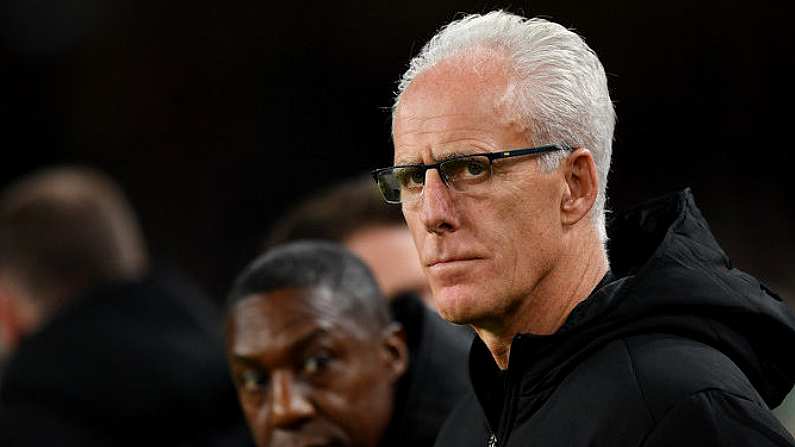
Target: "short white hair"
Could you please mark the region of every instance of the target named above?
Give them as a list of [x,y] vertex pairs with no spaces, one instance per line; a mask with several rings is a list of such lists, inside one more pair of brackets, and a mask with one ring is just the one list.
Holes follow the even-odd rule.
[[[528,19],[502,11],[494,11],[484,15],[468,15],[443,27],[411,61],[409,67],[400,80],[392,111],[393,119],[402,95],[417,76],[447,59],[469,54],[474,50],[483,49],[495,51],[506,59],[509,78],[505,99],[526,129],[529,140],[535,145],[550,144],[563,144],[576,148],[582,147],[591,150],[595,161],[599,182],[596,201],[591,215],[601,241],[606,242],[605,208],[607,180],[611,159],[613,135],[616,119],[613,104],[610,99],[605,71],[597,56],[578,34],[556,23],[537,18]],[[556,169],[568,153],[556,152],[543,155],[541,161],[542,167],[548,171]]]

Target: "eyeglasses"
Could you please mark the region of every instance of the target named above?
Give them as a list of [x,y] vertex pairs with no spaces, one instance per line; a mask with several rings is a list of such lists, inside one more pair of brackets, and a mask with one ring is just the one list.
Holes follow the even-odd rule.
[[551,144],[536,147],[489,153],[483,153],[453,157],[437,163],[429,164],[402,165],[378,169],[371,172],[386,202],[393,204],[409,203],[417,200],[422,195],[427,169],[437,169],[444,184],[458,191],[470,191],[488,183],[492,175],[492,164],[494,160],[512,157],[532,155],[565,150],[571,150],[570,146],[559,144]]

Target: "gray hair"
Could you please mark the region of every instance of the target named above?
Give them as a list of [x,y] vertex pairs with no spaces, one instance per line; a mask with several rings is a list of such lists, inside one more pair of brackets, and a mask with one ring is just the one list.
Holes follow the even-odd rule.
[[[595,204],[591,215],[601,241],[606,242],[605,211],[607,179],[611,158],[613,134],[616,117],[609,94],[605,71],[597,56],[579,35],[558,24],[539,18],[528,19],[502,11],[494,11],[484,15],[475,14],[466,16],[443,27],[412,60],[408,69],[401,78],[392,111],[393,119],[402,95],[416,77],[445,60],[469,54],[475,49],[492,50],[506,57],[510,82],[504,98],[525,126],[529,141],[535,145],[562,143],[574,148],[585,147],[593,153],[599,180],[599,187]],[[556,169],[567,154],[560,151],[543,155],[541,165],[547,172]]]

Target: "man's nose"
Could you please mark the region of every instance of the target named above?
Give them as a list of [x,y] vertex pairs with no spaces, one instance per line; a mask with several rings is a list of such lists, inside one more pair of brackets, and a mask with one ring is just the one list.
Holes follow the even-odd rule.
[[295,381],[294,375],[291,372],[282,371],[276,372],[272,375],[272,390],[270,404],[270,411],[273,428],[287,429],[295,428],[303,422],[315,415],[315,408],[305,395],[307,390]]
[[458,221],[450,190],[441,177],[441,173],[436,169],[429,169],[426,174],[421,207],[421,220],[427,231],[431,233],[438,234],[455,231],[458,227]]

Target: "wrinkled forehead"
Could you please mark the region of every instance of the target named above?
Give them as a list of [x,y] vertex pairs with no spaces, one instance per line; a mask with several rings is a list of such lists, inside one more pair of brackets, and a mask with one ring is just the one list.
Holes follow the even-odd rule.
[[480,85],[486,85],[491,84],[498,78],[508,79],[512,73],[512,62],[504,51],[488,47],[479,46],[474,48],[458,51],[418,71],[409,82],[403,84],[403,89],[398,95],[394,109],[395,112],[399,111],[404,101],[412,92],[417,90],[417,85],[428,84],[439,93],[453,93],[462,92],[473,93],[469,88],[469,84]]
[[359,336],[364,330],[347,312],[349,304],[326,287],[303,289],[285,289],[264,293],[252,294],[245,297],[231,307],[228,318],[228,335],[235,346],[246,346],[256,350],[275,345],[288,346],[305,335],[318,330],[342,335]]
[[413,111],[417,103],[440,102],[444,100],[470,98],[476,104],[483,93],[496,91],[504,92],[507,82],[510,78],[509,61],[503,54],[490,49],[476,49],[469,53],[464,53],[446,58],[417,75],[401,94],[395,108],[395,118],[409,114]]
[[435,146],[465,144],[468,139],[486,137],[498,127],[503,127],[514,120],[507,97],[509,86],[509,78],[503,63],[493,57],[471,58],[467,57],[446,60],[418,75],[403,93],[393,116],[393,140],[395,151],[394,162],[398,164],[417,162],[418,154],[431,149],[435,155],[440,148]]

